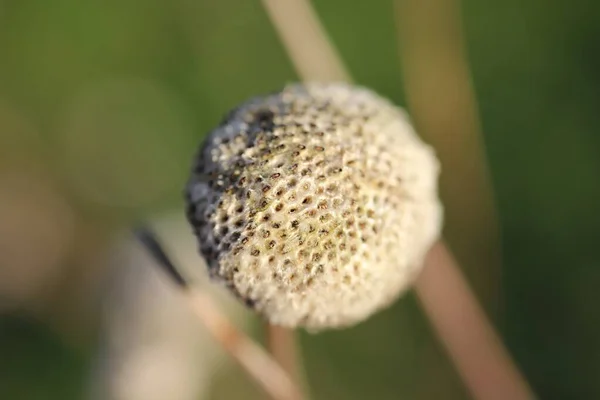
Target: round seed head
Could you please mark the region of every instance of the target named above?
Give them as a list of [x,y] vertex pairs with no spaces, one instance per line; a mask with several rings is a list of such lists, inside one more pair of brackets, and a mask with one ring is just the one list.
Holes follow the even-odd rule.
[[418,138],[402,110],[367,89],[343,84],[311,84],[291,84],[278,93],[252,99],[232,111],[208,137],[199,152],[186,190],[187,214],[212,275],[225,282],[235,294],[273,323],[292,327],[303,326],[312,330],[348,326],[359,322],[392,302],[414,281],[427,251],[439,234],[442,218],[442,209],[437,196],[438,163],[433,151]]

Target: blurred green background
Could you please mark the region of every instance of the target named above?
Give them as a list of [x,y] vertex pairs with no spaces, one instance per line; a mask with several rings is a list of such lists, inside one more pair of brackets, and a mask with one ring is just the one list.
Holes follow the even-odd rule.
[[[84,399],[100,330],[99,306],[104,276],[100,261],[115,231],[141,218],[182,207],[182,189],[192,157],[203,136],[239,101],[298,79],[259,1],[235,0],[126,0],[102,2],[85,0],[0,0],[0,399]],[[591,1],[507,0],[500,2],[465,0],[463,6],[465,37],[502,228],[503,277],[501,313],[494,317],[510,350],[541,399],[600,399],[600,254],[600,112],[600,3]],[[315,399],[462,399],[468,396],[427,325],[412,293],[387,310],[351,330],[301,336],[308,376]],[[357,82],[370,87],[401,105],[406,104],[390,1],[352,2],[340,0],[318,0],[313,4]],[[257,389],[236,369],[215,380],[211,398],[246,398],[227,393],[231,385],[247,388],[250,397]]]

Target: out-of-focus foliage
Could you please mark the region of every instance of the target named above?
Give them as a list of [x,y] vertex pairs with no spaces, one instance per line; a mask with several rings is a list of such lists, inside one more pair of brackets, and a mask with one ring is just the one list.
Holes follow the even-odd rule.
[[[181,206],[181,189],[197,144],[229,108],[247,97],[277,89],[296,76],[259,2],[236,0],[126,0],[107,2],[68,0],[0,0],[0,289],[12,302],[0,305],[0,399],[80,399],[97,326],[95,296],[103,245],[113,230],[147,214]],[[600,237],[600,29],[600,3],[582,0],[486,2],[467,0],[462,2],[467,44],[503,230],[504,310],[499,325],[512,352],[542,399],[587,399],[600,397],[600,315],[595,308],[600,302],[600,259],[597,242]],[[315,399],[465,398],[464,390],[447,361],[433,365],[422,360],[441,352],[411,294],[357,328],[315,336],[303,335],[308,373]],[[404,100],[390,1],[352,2],[340,0],[313,1],[323,21],[357,81],[404,105]],[[30,267],[48,277],[44,289],[31,283],[23,269]],[[40,324],[19,323],[25,313],[39,316]],[[44,244],[57,243],[51,252]]]

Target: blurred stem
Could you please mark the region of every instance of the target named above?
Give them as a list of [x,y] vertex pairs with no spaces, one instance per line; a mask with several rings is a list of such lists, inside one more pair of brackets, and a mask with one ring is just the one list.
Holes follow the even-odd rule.
[[260,384],[273,400],[301,400],[302,396],[299,389],[295,385],[293,381],[278,363],[274,360],[247,336],[236,328],[219,312],[209,296],[196,290],[189,290],[185,293],[196,314],[203,322],[212,335],[234,359],[240,363],[254,380]]
[[309,1],[305,0],[262,0],[263,5],[269,16],[299,76],[306,81],[350,81],[351,78],[336,50],[332,45],[316,14]]
[[306,386],[301,383],[305,382],[301,368],[302,362],[301,362],[297,344],[296,331],[276,325],[271,324],[267,322],[265,325],[267,334],[267,338],[268,348],[273,357],[288,374],[295,383],[299,386]]
[[508,354],[470,289],[452,255],[441,240],[433,246],[426,259],[424,268],[416,283],[416,291],[423,308],[439,338],[444,345],[463,381],[474,398],[481,400],[525,400],[534,398],[533,393]]
[[209,332],[214,338],[246,371],[265,391],[272,398],[276,400],[302,400],[301,392],[280,365],[274,360],[258,345],[249,337],[235,327],[219,310],[212,300],[210,296],[190,286],[185,278],[174,265],[160,244],[155,234],[147,227],[141,226],[135,232],[137,237],[180,291]]
[[410,110],[418,132],[434,147],[443,167],[440,183],[440,193],[446,207],[445,220],[445,234],[474,285],[479,297],[492,315],[500,311],[501,269],[498,224],[482,139],[476,101],[472,86],[461,27],[460,0],[395,0],[395,11],[404,81]]

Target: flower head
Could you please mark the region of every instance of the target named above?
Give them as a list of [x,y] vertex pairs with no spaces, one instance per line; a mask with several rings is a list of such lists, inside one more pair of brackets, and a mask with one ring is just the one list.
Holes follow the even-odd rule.
[[369,90],[351,85],[310,83],[289,85],[279,92],[250,100],[233,110],[208,137],[199,152],[186,190],[187,214],[212,275],[226,283],[233,292],[273,323],[291,327],[303,326],[313,330],[351,325],[359,322],[392,302],[413,282],[419,271],[425,254],[439,234],[442,218],[442,209],[437,196],[438,163],[433,151],[418,138],[403,111]]

